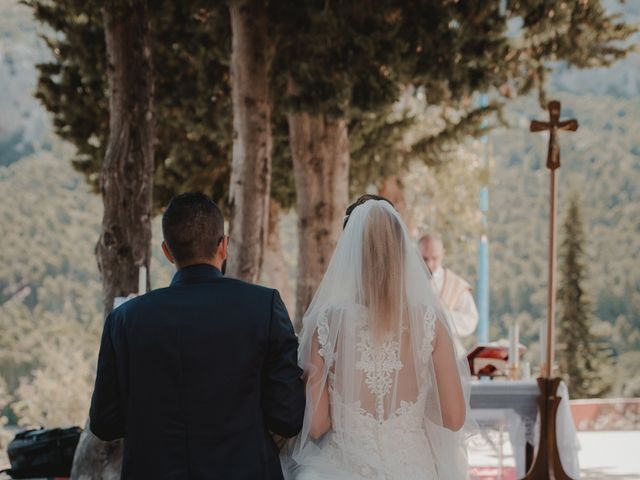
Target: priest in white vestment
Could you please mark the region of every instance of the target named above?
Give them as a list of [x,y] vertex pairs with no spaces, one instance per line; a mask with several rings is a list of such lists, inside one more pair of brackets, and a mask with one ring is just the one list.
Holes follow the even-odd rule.
[[475,332],[478,322],[478,312],[472,294],[471,286],[463,279],[447,268],[443,266],[445,251],[441,239],[433,235],[425,235],[420,238],[418,243],[421,255],[432,275],[433,280],[443,306],[450,311],[459,336],[464,337],[470,336]]

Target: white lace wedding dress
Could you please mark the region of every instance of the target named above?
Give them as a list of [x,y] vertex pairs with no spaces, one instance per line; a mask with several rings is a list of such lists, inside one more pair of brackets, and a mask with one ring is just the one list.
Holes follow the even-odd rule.
[[[438,478],[434,461],[423,423],[427,393],[427,382],[420,388],[414,401],[399,400],[399,407],[392,412],[386,412],[385,407],[392,392],[393,378],[404,368],[399,340],[387,339],[378,345],[374,340],[362,312],[356,316],[358,320],[358,340],[356,346],[358,358],[356,368],[364,377],[364,382],[374,402],[375,411],[364,409],[360,401],[346,403],[334,387],[335,375],[330,373],[328,386],[333,428],[323,440],[318,459],[323,465],[316,465],[303,469],[296,478],[300,480],[359,479],[390,479],[421,480]],[[421,352],[427,359],[431,352],[431,342],[435,325],[435,316],[432,309],[424,317],[425,343]],[[329,346],[326,339],[320,338],[321,355]],[[352,418],[349,426],[343,426],[341,419]]]
[[397,212],[386,202],[368,201],[353,211],[314,299],[304,316],[300,342],[299,363],[305,371],[307,404],[302,430],[296,439],[288,444],[281,458],[286,480],[462,480],[467,478],[465,414],[468,408],[469,378],[467,364],[458,362],[451,339],[454,335],[449,317],[439,304],[428,273]]

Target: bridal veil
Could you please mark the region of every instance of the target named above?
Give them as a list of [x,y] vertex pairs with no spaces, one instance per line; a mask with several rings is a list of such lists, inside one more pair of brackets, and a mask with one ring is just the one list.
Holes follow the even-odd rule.
[[[411,445],[394,445],[404,438],[415,438],[416,433],[424,437],[424,458],[432,457],[436,479],[457,480],[467,478],[466,438],[475,427],[469,413],[470,376],[464,352],[455,351],[455,327],[450,316],[440,305],[430,276],[398,213],[387,201],[369,200],[352,210],[328,268],[301,325],[299,364],[304,369],[307,381],[307,408],[301,433],[287,445],[281,457],[286,478],[294,478],[306,468],[376,470],[387,452],[381,450],[377,456],[362,448],[361,443],[368,439],[377,445],[389,445],[378,449],[411,450]],[[336,447],[330,459],[322,453],[328,440]],[[398,429],[410,429],[414,437],[394,437]],[[391,429],[385,427],[405,415],[411,423],[399,422]]]

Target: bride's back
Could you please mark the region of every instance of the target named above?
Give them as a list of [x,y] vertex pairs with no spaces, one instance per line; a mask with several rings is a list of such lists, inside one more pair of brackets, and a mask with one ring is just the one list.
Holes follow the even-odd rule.
[[[329,380],[332,401],[350,404],[357,403],[360,412],[381,421],[394,417],[408,404],[415,404],[425,398],[427,385],[425,371],[428,367],[435,322],[434,309],[427,306],[427,275],[419,257],[411,254],[412,245],[397,212],[384,202],[373,202],[348,220],[340,247],[348,252],[344,259],[345,264],[329,266],[344,269],[339,280],[340,292],[327,302],[318,327],[319,347],[323,355],[331,351],[325,362],[330,365],[331,374]],[[411,284],[424,283],[423,295],[416,297]],[[333,408],[334,415],[342,410]],[[333,423],[343,423],[337,417]],[[333,342],[332,330],[336,338]]]
[[[445,321],[427,271],[397,212],[386,201],[368,201],[353,210],[345,223],[345,228],[322,282],[304,318],[301,339],[300,362],[307,374],[307,412],[302,433],[296,442],[290,458],[309,472],[331,471],[330,477],[312,476],[307,478],[342,478],[337,472],[358,472],[364,478],[434,478],[436,452],[432,452],[432,442],[453,453],[457,441],[438,437],[444,425],[434,365],[436,337]],[[457,376],[455,357],[449,354],[451,380]],[[362,478],[347,474],[344,478]]]
[[357,313],[355,322],[356,354],[356,381],[360,386],[360,400],[361,408],[379,420],[385,420],[396,414],[403,404],[417,402],[420,389],[413,352],[410,316],[415,313],[416,305],[409,305],[406,290],[406,263],[409,259],[405,251],[411,245],[406,245],[403,226],[398,216],[381,204],[373,204],[367,216],[362,231],[362,281],[361,291],[363,308]]

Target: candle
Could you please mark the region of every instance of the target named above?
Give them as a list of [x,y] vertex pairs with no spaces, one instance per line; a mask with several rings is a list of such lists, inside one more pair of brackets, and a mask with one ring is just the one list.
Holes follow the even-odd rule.
[[146,292],[147,278],[147,270],[145,266],[141,266],[139,269],[139,278],[138,291],[138,295],[142,295]]
[[540,354],[540,362],[541,372],[545,368],[546,362],[546,326],[545,322],[541,322],[539,330]]
[[509,367],[517,367],[519,362],[519,327],[517,323],[514,323],[509,326]]

